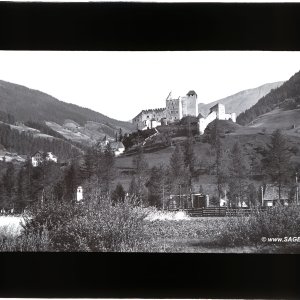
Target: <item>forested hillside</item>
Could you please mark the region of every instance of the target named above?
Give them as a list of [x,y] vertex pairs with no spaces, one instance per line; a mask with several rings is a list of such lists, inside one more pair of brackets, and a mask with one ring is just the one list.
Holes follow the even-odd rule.
[[255,105],[248,109],[243,113],[240,114],[237,118],[237,123],[242,125],[246,125],[250,123],[259,116],[271,111],[277,107],[283,102],[287,99],[292,98],[297,98],[300,94],[300,72],[298,72],[293,76],[281,86],[273,90],[268,94],[260,99]]
[[75,157],[82,153],[82,150],[66,141],[57,138],[53,138],[37,137],[29,132],[20,132],[16,129],[12,129],[8,124],[0,123],[0,144],[4,146],[8,150],[12,152],[16,152],[22,155],[32,155],[35,151],[41,150],[47,152],[52,152],[60,158],[58,159],[66,159],[70,158]]
[[[37,90],[33,90],[23,86],[3,81],[0,80],[0,111],[2,111],[13,115],[17,121],[51,121],[62,125],[66,119],[70,119],[76,122],[82,126],[88,121],[92,121],[104,124],[111,128],[113,132],[122,128],[123,132],[127,132],[132,131],[133,127],[132,123],[115,120],[95,111],[72,104],[60,101],[53,97]],[[105,99],[102,99],[102,100],[105,105]],[[83,104],[85,99],[82,99]]]

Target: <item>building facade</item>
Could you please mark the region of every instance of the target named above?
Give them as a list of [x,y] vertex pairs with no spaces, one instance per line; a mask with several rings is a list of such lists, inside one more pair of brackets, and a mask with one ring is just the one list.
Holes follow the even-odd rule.
[[31,158],[33,167],[36,167],[44,161],[44,157],[47,161],[52,161],[56,163],[57,163],[57,156],[56,156],[51,152],[44,153],[43,151],[37,151]]
[[161,125],[161,119],[166,118],[166,109],[164,108],[156,108],[158,109],[154,109],[142,110],[132,121],[138,130],[144,130],[154,128]]
[[186,96],[181,97],[182,113],[182,117],[189,116],[198,116],[198,104],[197,95],[195,91],[192,90],[188,92]]
[[225,107],[223,104],[217,103],[217,104],[210,108],[210,111],[208,116],[206,117],[201,116],[199,119],[198,124],[199,133],[202,134],[204,134],[204,132],[209,123],[210,123],[216,119],[223,120],[231,120],[234,122],[236,122],[236,114],[234,113],[225,113]]

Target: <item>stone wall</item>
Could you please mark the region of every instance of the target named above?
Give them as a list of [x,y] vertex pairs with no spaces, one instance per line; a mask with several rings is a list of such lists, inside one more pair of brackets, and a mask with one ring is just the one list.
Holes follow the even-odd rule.
[[137,129],[142,130],[149,128],[152,128],[153,124],[156,127],[159,122],[160,124],[161,119],[166,117],[166,109],[164,108],[157,108],[159,109],[154,109],[142,110],[142,112],[137,115],[133,120],[133,124],[135,125]]

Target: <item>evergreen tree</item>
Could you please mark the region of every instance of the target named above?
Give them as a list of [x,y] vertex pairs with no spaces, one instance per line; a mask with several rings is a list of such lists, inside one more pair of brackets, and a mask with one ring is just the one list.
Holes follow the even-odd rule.
[[230,178],[230,187],[229,191],[230,197],[233,200],[238,199],[238,202],[242,203],[243,200],[246,192],[246,187],[247,171],[248,167],[247,163],[245,159],[245,154],[244,154],[240,144],[237,141],[233,146],[231,151],[230,158],[230,166],[229,170]]
[[128,193],[132,196],[138,195],[137,194],[137,189],[138,191],[137,186],[135,176],[132,176],[132,177],[129,187]]
[[182,151],[180,146],[177,144],[171,156],[170,161],[170,170],[169,174],[171,182],[170,181],[171,186],[170,188],[173,194],[187,194],[190,192],[191,184],[191,175],[189,170],[185,165],[184,159],[184,155]]
[[146,185],[148,189],[148,200],[150,205],[153,206],[160,207],[165,206],[163,202],[165,197],[166,189],[165,191],[166,186],[166,182],[165,181],[166,177],[166,173],[164,168],[162,165],[158,167],[155,166],[151,168],[150,173],[149,179]]
[[215,125],[212,132],[211,143],[212,148],[215,150],[215,154],[216,156],[215,161],[216,181],[219,199],[220,199],[223,193],[224,186],[226,185],[227,180],[227,176],[225,164],[226,161],[225,156],[225,152],[220,138],[220,134],[218,126],[218,121],[216,118],[215,123]]
[[80,167],[80,172],[82,181],[83,180],[89,180],[96,171],[96,161],[97,155],[93,148],[88,148],[86,151],[86,152],[83,157],[83,161],[84,160]]
[[118,183],[115,189],[112,194],[112,201],[117,202],[124,202],[125,196],[125,192],[123,186],[119,183]]
[[258,194],[256,189],[253,183],[252,183],[247,186],[247,196],[249,200],[249,206],[253,206],[255,207],[259,205],[259,203]]
[[146,204],[147,200],[147,191],[146,187],[148,168],[148,163],[146,159],[145,158],[142,147],[137,148],[137,154],[133,159],[133,165],[136,173],[135,178],[136,187],[136,191],[135,195],[137,196],[138,200],[138,202]]
[[278,195],[279,201],[281,200],[282,186],[290,181],[291,171],[292,170],[290,161],[291,155],[287,140],[282,134],[280,130],[275,130],[271,137],[271,143],[267,145],[267,147],[264,152],[263,164],[265,172],[267,175],[278,189]]
[[66,170],[64,178],[64,199],[68,201],[75,201],[75,195],[78,185],[78,179],[76,169],[76,167],[74,163],[73,162],[67,170]]
[[110,144],[108,144],[104,152],[104,153],[101,166],[102,168],[102,173],[101,177],[102,183],[102,187],[104,192],[110,194],[111,190],[111,186],[115,176],[116,171],[114,166],[115,160],[115,156]]
[[118,141],[122,142],[123,138],[123,135],[122,130],[123,129],[119,128],[119,134]]
[[188,137],[185,142],[184,145],[184,158],[185,166],[189,169],[192,174],[195,170],[196,159],[193,147],[193,139],[192,137]]
[[2,179],[3,185],[3,195],[5,206],[8,208],[12,208],[14,203],[15,195],[15,169],[13,163],[9,162],[8,164],[7,162],[7,168],[5,173]]

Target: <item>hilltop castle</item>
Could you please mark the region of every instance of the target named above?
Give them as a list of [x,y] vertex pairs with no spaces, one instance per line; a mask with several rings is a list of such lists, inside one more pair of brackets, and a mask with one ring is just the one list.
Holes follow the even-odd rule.
[[140,130],[144,130],[150,128],[154,128],[161,125],[165,125],[181,119],[186,116],[198,116],[198,106],[197,95],[195,91],[191,90],[184,96],[176,98],[172,98],[171,91],[166,99],[166,107],[164,108],[153,109],[143,110],[132,120],[133,124]]
[[225,113],[225,105],[218,103],[209,109],[210,111],[207,117],[204,117],[200,114],[198,114],[198,102],[197,95],[195,91],[191,90],[184,96],[176,98],[172,98],[171,91],[166,99],[166,107],[164,108],[142,110],[132,121],[136,128],[140,130],[144,130],[154,128],[161,125],[166,125],[181,119],[186,116],[194,116],[198,117],[198,125],[199,133],[203,134],[206,127],[210,123],[216,119],[223,120],[231,120],[236,123],[236,113]]

